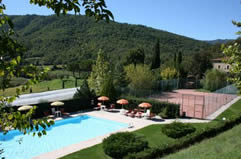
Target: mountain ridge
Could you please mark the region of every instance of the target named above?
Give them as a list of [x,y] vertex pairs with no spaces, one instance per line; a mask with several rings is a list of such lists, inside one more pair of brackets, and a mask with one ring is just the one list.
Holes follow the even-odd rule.
[[108,23],[102,21],[97,22],[92,18],[79,15],[67,15],[58,17],[54,15],[49,16],[29,15],[21,16],[23,15],[16,15],[14,16],[10,16],[14,23],[16,32],[20,35],[19,40],[27,47],[28,51],[25,57],[38,60],[33,61],[39,61],[44,64],[57,64],[64,63],[78,59],[94,59],[99,49],[102,49],[110,58],[117,59],[123,58],[130,49],[141,47],[145,50],[146,54],[147,60],[151,57],[154,44],[158,37],[160,40],[161,55],[173,54],[174,52],[181,51],[185,54],[192,54],[210,46],[208,43],[166,31],[149,27],[142,25],[112,22]]

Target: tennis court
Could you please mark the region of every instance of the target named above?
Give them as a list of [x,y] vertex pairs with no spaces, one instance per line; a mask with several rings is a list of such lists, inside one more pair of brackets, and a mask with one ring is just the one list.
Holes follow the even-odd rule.
[[161,101],[178,104],[180,104],[180,114],[188,117],[204,119],[219,109],[224,105],[228,103],[238,96],[231,94],[211,93],[194,91],[193,89],[180,89],[178,90],[174,90],[170,92],[164,92],[160,94],[156,94],[151,96],[151,98]]

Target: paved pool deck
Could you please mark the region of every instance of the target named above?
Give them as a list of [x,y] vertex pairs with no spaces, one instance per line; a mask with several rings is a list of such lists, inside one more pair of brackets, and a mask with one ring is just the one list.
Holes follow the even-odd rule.
[[[101,143],[103,139],[109,136],[114,133],[119,132],[129,131],[129,132],[137,130],[153,124],[167,124],[171,123],[175,121],[179,121],[185,123],[206,123],[210,121],[227,109],[229,107],[238,100],[241,99],[241,97],[238,97],[234,99],[234,100],[227,104],[223,106],[224,108],[219,110],[219,111],[214,113],[216,114],[212,116],[207,120],[191,119],[164,119],[166,120],[159,119],[153,120],[149,120],[142,118],[134,118],[128,117],[119,113],[119,110],[113,111],[114,112],[101,111],[81,112],[76,113],[70,116],[75,117],[81,115],[88,115],[100,118],[102,118],[119,122],[128,124],[134,126],[131,128],[124,128],[114,132],[101,136],[84,141],[80,142],[80,143],[67,146],[57,150],[40,155],[36,157],[33,158],[36,159],[56,159],[67,155],[72,153],[95,145]],[[59,120],[63,118],[61,118],[56,119]]]

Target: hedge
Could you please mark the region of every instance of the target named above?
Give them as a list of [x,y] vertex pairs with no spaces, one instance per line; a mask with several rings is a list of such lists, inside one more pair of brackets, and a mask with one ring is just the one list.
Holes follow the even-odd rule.
[[239,118],[232,119],[228,121],[222,122],[212,127],[208,127],[199,131],[197,131],[182,138],[177,142],[172,144],[168,144],[162,147],[146,149],[144,151],[136,153],[129,154],[123,158],[128,159],[147,159],[160,158],[164,156],[178,151],[185,148],[189,147],[189,146],[201,141],[215,136],[232,128],[236,125],[241,123],[241,116],[237,117]]
[[178,138],[180,138],[189,134],[195,132],[196,128],[194,127],[190,124],[178,122],[174,121],[176,122],[172,122],[174,123],[164,125],[162,129],[162,132],[169,137],[177,139]]
[[127,109],[132,109],[137,108],[139,104],[143,102],[147,102],[151,104],[152,104],[151,111],[151,112],[161,116],[163,118],[175,118],[179,117],[180,107],[180,105],[178,104],[169,103],[165,102],[160,102],[156,100],[142,98],[130,97],[123,97],[129,101],[129,104],[124,106]]

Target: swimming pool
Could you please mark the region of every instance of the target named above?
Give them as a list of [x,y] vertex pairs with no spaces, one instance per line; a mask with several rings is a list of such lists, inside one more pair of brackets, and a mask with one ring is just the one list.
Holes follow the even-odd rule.
[[[31,135],[24,135],[20,132],[16,130],[11,131],[6,135],[0,134],[0,144],[1,142],[0,148],[4,148],[4,152],[2,156],[8,159],[29,159],[37,156],[41,154],[53,151],[64,147],[69,145],[74,144],[112,132],[119,130],[119,129],[127,127],[129,125],[109,120],[98,118],[86,115],[76,117],[57,121],[56,121],[54,125],[47,129],[47,135],[45,135],[40,138],[36,136],[34,137]],[[22,140],[20,145],[18,140]]]

